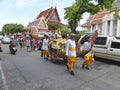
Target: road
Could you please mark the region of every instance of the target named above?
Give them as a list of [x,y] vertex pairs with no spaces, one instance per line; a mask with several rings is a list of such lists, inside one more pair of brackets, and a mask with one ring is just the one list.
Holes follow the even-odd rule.
[[[18,47],[18,51],[16,55],[11,55],[9,51],[8,46],[9,45],[6,44],[2,45],[3,49],[3,53],[0,53],[1,61],[1,66],[2,74],[0,74],[0,78],[2,75],[2,81],[0,90],[120,90],[120,84],[119,86],[120,80],[120,67],[118,63],[118,65],[114,65],[114,64],[97,61],[95,61],[95,63],[90,66],[90,70],[82,69],[81,67],[83,60],[84,59],[79,58],[78,57],[77,62],[74,67],[75,76],[70,75],[65,66],[63,61],[59,59],[56,64],[52,63],[49,58],[49,60],[44,60],[40,55],[40,51],[27,52],[26,49],[20,51]],[[6,89],[3,89],[2,85],[4,85],[4,88]]]

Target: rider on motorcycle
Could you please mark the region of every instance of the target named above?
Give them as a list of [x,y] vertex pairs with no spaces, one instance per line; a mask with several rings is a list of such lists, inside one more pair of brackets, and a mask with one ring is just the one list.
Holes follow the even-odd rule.
[[10,42],[9,48],[12,54],[15,54],[16,50],[17,52],[15,40],[13,38]]
[[9,47],[16,46],[15,40],[13,38],[10,42],[10,43]]

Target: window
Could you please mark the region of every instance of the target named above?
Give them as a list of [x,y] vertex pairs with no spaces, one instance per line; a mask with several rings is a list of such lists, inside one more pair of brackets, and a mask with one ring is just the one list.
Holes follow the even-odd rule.
[[94,43],[94,44],[99,45],[105,45],[106,43],[107,37],[97,37]]
[[112,42],[111,44],[111,48],[113,48],[120,49],[120,42]]

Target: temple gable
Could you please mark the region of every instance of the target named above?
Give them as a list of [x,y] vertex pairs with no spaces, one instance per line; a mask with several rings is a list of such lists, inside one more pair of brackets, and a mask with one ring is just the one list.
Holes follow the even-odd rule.
[[43,15],[38,24],[38,28],[48,29],[48,26],[45,20],[44,16]]
[[58,17],[57,12],[54,11],[49,19],[49,21],[60,22],[59,18]]

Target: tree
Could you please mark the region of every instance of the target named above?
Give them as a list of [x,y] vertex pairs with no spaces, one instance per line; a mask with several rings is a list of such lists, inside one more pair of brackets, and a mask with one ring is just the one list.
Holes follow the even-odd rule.
[[114,15],[115,20],[120,20],[120,17],[118,9],[116,9]]
[[55,23],[50,23],[49,21],[48,25],[48,29],[51,30],[58,30],[56,29],[61,28],[61,26]]
[[81,37],[82,36],[88,31],[84,30],[82,31],[77,31],[77,36]]
[[65,15],[64,19],[67,19],[68,21],[69,27],[70,25],[71,32],[76,33],[76,28],[78,25],[78,21],[79,23],[80,19],[82,19],[83,14],[86,12],[91,13],[89,14],[94,14],[98,12],[102,9],[111,9],[112,5],[115,0],[75,0],[75,3],[72,4],[72,6],[68,7],[65,8]]
[[65,35],[70,35],[70,31],[68,27],[62,27],[57,29],[59,30],[57,31],[60,31],[62,36],[65,37],[67,36]]
[[5,24],[2,28],[2,33],[7,34],[12,34],[17,32],[21,32],[19,31],[23,30],[24,26],[21,24]]
[[3,35],[2,31],[0,31],[0,35]]

